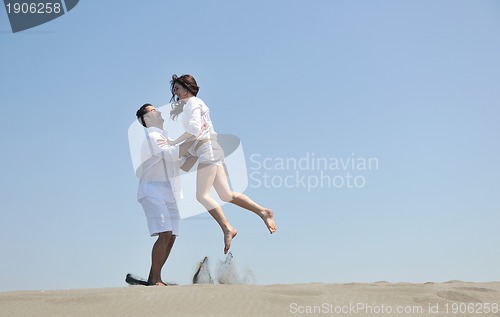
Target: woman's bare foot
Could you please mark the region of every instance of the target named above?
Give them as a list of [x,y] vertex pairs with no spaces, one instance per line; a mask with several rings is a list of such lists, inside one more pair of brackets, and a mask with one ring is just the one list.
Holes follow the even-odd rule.
[[237,231],[234,227],[224,234],[224,244],[225,242],[224,254],[227,254],[228,250],[229,251],[232,239],[237,235]]
[[261,215],[261,219],[262,218],[271,234],[273,234],[276,230],[276,226],[274,220],[273,213],[272,209],[266,208]]

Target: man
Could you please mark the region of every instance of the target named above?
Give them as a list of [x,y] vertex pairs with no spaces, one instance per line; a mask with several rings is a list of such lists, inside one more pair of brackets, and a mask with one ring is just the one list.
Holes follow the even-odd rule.
[[137,199],[141,204],[146,216],[150,235],[158,237],[152,248],[152,262],[147,284],[161,286],[167,285],[161,280],[161,271],[169,255],[179,231],[179,223],[180,217],[177,202],[182,196],[179,175],[179,169],[188,170],[195,164],[196,158],[189,155],[187,150],[192,143],[181,144],[180,146],[169,146],[163,128],[164,120],[158,110],[150,104],[144,104],[136,113],[137,119],[145,128],[145,140],[141,152],[141,163],[135,174],[140,178]]

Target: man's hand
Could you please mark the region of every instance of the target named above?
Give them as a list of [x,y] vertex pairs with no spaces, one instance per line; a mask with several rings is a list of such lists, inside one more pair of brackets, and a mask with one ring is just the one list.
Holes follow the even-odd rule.
[[199,134],[195,137],[197,138],[201,136],[199,135],[202,135],[208,128],[207,124],[205,123],[207,122],[202,122],[201,128]]

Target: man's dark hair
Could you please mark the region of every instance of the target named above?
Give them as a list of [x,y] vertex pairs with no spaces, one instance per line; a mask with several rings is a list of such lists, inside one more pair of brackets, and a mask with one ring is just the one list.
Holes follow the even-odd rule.
[[137,118],[139,119],[143,126],[147,128],[144,118],[144,115],[149,112],[146,108],[152,106],[151,104],[147,103],[143,105],[142,105],[136,113]]

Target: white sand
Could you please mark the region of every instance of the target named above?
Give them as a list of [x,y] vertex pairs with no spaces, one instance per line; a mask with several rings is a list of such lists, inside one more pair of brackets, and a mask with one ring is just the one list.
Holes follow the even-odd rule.
[[[500,316],[500,282],[482,283],[471,283],[455,281],[445,283],[432,283],[418,284],[381,282],[369,284],[320,284],[316,283],[288,285],[191,285],[164,287],[131,286],[120,288],[49,291],[25,291],[0,293],[0,316],[67,317],[90,316],[94,317],[121,316],[229,316],[233,317],[254,316],[492,316]],[[453,313],[454,309],[461,310],[466,313]]]

